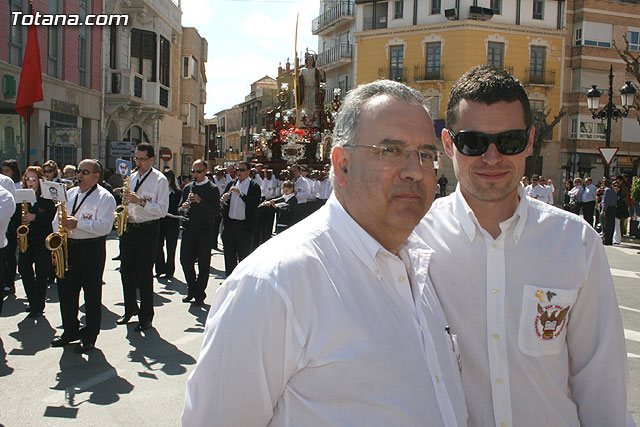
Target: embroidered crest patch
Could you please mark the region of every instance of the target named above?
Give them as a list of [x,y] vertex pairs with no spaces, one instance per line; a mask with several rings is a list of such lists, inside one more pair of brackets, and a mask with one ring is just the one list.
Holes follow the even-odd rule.
[[83,213],[81,216],[81,220],[93,220],[93,214],[87,213]]
[[535,325],[536,335],[543,340],[551,340],[560,334],[568,321],[567,316],[570,306],[564,307],[560,305],[550,303],[544,306],[537,304],[537,314],[535,320]]

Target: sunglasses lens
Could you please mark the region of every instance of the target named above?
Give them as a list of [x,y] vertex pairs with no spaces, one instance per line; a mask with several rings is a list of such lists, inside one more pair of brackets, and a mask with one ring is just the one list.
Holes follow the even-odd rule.
[[513,155],[518,154],[524,151],[527,145],[528,139],[528,131],[524,130],[510,130],[498,134],[490,135],[474,131],[462,131],[452,135],[454,143],[459,151],[463,154],[469,156],[479,156],[485,153],[491,143],[495,143],[498,150],[502,155]]
[[478,156],[483,154],[487,150],[489,143],[487,137],[481,133],[471,131],[458,133],[454,139],[454,142],[459,151],[463,154],[469,156]]
[[514,130],[501,133],[497,137],[497,147],[499,152],[504,155],[513,155],[518,154],[524,151],[527,145],[528,139],[528,132],[524,130]]

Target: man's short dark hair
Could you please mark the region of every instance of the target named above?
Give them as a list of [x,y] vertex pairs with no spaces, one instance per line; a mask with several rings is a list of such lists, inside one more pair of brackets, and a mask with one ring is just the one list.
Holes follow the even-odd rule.
[[446,127],[452,130],[457,120],[457,108],[462,99],[489,105],[502,101],[510,102],[519,101],[522,106],[525,123],[528,129],[532,123],[530,104],[525,90],[518,80],[505,70],[486,65],[479,65],[470,69],[458,80],[451,90],[446,113]]
[[248,170],[252,169],[251,168],[251,164],[248,162],[244,161],[240,161],[239,163],[238,161],[238,165],[244,165],[247,169]]
[[194,162],[194,164],[202,164],[206,170],[207,168],[208,170],[208,165],[206,161],[203,159],[196,159]]
[[142,143],[137,144],[135,149],[137,150],[135,151],[142,151],[146,152],[147,156],[150,158],[155,157],[154,147],[149,143],[145,142],[140,142]]

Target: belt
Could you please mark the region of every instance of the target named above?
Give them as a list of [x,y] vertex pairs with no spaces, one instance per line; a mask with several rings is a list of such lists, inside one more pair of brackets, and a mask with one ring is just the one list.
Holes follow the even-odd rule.
[[237,223],[239,224],[244,223],[247,221],[245,220],[238,220],[230,218],[228,219],[229,223]]
[[128,222],[128,226],[129,225],[133,227],[141,227],[153,225],[159,223],[159,219],[155,219],[157,220],[153,220],[139,223]]
[[106,236],[102,236],[98,237],[85,239],[74,239],[68,238],[67,241],[69,245],[84,244],[94,243],[98,243],[106,241]]

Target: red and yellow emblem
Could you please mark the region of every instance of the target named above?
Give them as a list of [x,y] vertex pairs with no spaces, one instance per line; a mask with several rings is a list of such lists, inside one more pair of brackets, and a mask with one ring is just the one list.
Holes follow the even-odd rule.
[[535,329],[538,337],[543,340],[550,340],[558,336],[562,331],[568,320],[567,315],[570,309],[570,305],[565,307],[555,304],[549,304],[542,307],[539,303],[537,306],[537,313],[535,321]]

